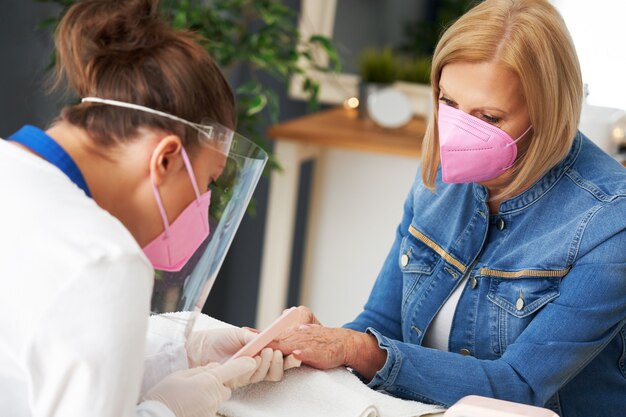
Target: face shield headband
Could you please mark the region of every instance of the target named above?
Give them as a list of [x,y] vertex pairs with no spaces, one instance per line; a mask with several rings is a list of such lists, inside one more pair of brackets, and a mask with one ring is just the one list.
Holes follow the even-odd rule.
[[179,122],[198,131],[200,142],[207,144],[224,154],[228,154],[230,146],[234,133],[231,129],[216,123],[204,124],[194,123],[178,117],[174,115],[137,104],[95,97],[86,97],[81,99],[81,103],[89,102],[102,104],[135,110],[144,112],[167,118],[171,120]]
[[[152,313],[164,313],[180,311],[189,311],[193,313],[182,316],[178,315],[165,315],[171,318],[172,325],[181,331],[177,333],[183,337],[191,331],[196,315],[203,307],[250,201],[268,158],[267,153],[250,140],[223,126],[215,123],[207,124],[193,123],[173,115],[136,104],[94,97],[86,97],[81,101],[103,104],[141,111],[164,117],[181,123],[198,131],[200,145],[216,151],[214,157],[219,158],[224,168],[218,178],[210,185],[210,189],[199,197],[210,193],[210,210],[204,210],[207,235],[185,264],[178,270],[156,269],[151,307]],[[192,203],[198,202],[198,197]],[[170,227],[174,227],[175,220]]]

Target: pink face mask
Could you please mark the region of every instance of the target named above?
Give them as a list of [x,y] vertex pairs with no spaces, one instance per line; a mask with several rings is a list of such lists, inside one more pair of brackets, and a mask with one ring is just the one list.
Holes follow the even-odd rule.
[[142,249],[151,262],[155,269],[167,271],[179,271],[187,262],[209,235],[209,222],[208,222],[211,191],[210,190],[200,195],[191,164],[183,147],[181,153],[195,193],[196,197],[170,225],[157,188],[152,181],[153,190],[162,219],[165,230],[151,242]]
[[442,164],[442,180],[446,183],[467,183],[485,181],[495,178],[511,167],[517,157],[517,150],[516,143],[530,130],[532,125],[519,137],[514,140],[504,131],[486,122],[443,103],[439,105],[438,122],[441,166]]

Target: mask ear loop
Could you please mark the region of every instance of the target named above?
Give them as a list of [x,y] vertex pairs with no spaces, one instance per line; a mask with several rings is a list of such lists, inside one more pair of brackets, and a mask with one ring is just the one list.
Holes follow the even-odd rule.
[[[532,123],[517,139],[512,142],[505,145],[505,148],[510,146],[514,145],[526,135],[532,128]],[[502,168],[502,171],[505,171],[509,169],[513,166],[513,163],[511,163],[510,165],[504,168]],[[517,155],[517,151],[515,151],[516,156]]]
[[532,123],[519,137],[510,143],[509,143],[504,146],[507,147],[511,146],[515,144],[523,138],[532,128]]
[[[200,195],[199,190],[192,167],[189,157],[184,148],[185,147],[181,147],[181,155],[187,171],[190,178],[193,189],[196,196],[196,204],[200,204]],[[170,227],[164,207],[157,188],[153,179],[151,177],[151,182],[154,195],[161,215],[165,230],[166,237],[169,237],[169,233]]]
[[193,187],[196,196],[196,200],[199,204],[200,196],[199,189],[195,177],[190,160],[184,148],[185,147],[181,148],[181,154],[188,173],[190,177],[191,183]]
[[160,213],[165,230],[165,235],[168,239],[170,234],[169,232],[170,228],[170,227],[162,201],[160,197],[160,195],[153,179],[151,177],[151,183],[153,191]]

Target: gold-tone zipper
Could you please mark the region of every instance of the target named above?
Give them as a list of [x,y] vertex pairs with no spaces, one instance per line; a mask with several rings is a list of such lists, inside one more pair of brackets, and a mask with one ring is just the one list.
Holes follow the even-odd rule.
[[480,275],[502,278],[510,278],[533,277],[555,277],[562,278],[569,272],[570,268],[563,269],[559,270],[537,270],[527,269],[516,271],[506,271],[496,270],[488,268],[482,267],[479,272]]
[[410,225],[409,228],[409,233],[419,240],[425,244],[437,253],[447,262],[454,266],[460,271],[465,274],[467,267],[455,258],[450,255],[450,254],[437,244],[425,235]]

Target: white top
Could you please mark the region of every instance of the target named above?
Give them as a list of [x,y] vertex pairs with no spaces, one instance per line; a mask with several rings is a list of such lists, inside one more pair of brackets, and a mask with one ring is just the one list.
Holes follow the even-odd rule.
[[[153,269],[134,239],[117,219],[102,209],[57,168],[40,158],[0,139],[0,303],[0,409],[2,415],[16,417],[39,416],[169,416],[174,416],[163,404],[151,401],[137,405],[144,367],[144,353],[153,280]],[[161,377],[172,370],[163,368],[172,365],[167,362],[150,374]],[[143,385],[151,386],[154,380]]]
[[449,351],[449,339],[452,323],[460,297],[466,285],[469,274],[466,274],[465,276],[442,306],[427,329],[422,342],[423,346],[443,351]]

